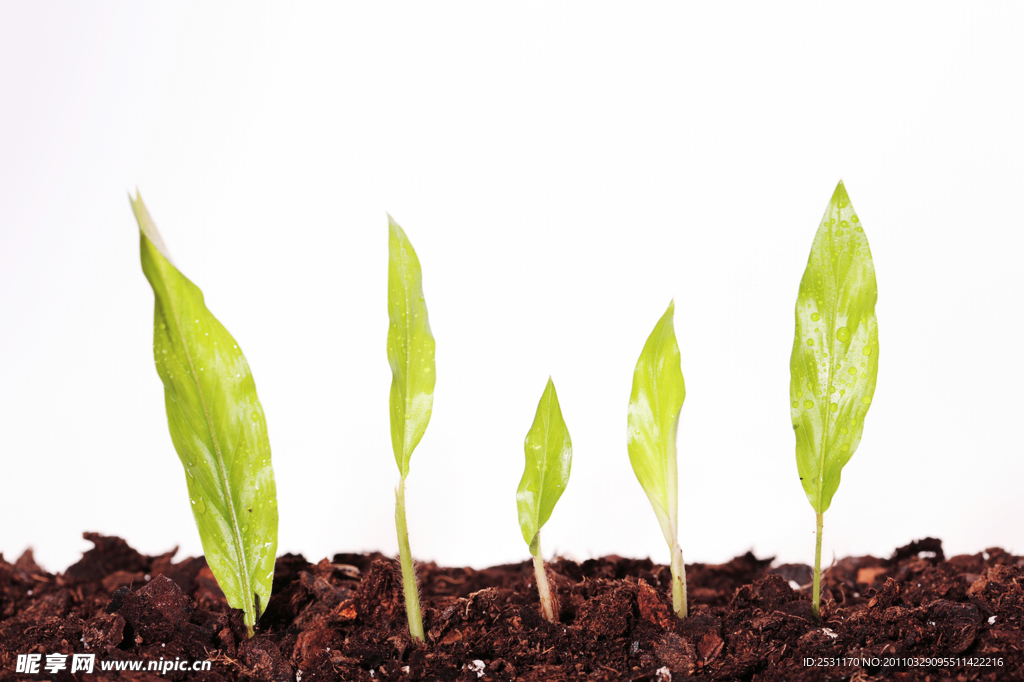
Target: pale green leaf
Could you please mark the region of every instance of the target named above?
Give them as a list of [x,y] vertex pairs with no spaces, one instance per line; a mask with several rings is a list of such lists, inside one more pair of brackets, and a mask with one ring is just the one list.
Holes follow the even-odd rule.
[[572,455],[571,439],[563,418],[554,384],[550,377],[538,405],[534,421],[525,439],[526,466],[517,493],[518,516],[524,538],[534,554],[539,532],[549,518],[569,479]]
[[674,303],[671,303],[647,340],[635,369],[628,416],[628,451],[633,470],[651,502],[669,546],[675,548],[677,535],[677,484],[676,439],[679,414],[685,398],[685,386],[680,364],[680,356],[673,325]]
[[388,307],[390,322],[388,336],[388,357],[393,376],[390,394],[391,432],[394,453],[402,478],[408,474],[411,455],[423,436],[431,415],[435,378],[435,341],[431,334],[422,287],[422,273],[417,255],[401,227],[388,215],[390,230],[389,242]]
[[277,542],[278,519],[275,482],[265,419],[248,363],[232,336],[206,308],[202,292],[169,262],[166,248],[140,196],[131,201],[141,232],[141,263],[155,296],[154,353],[156,368],[165,390],[166,413],[172,441],[185,470],[191,505],[208,564],[232,607],[245,610],[245,621],[251,630],[270,598]]
[[806,270],[801,281],[796,308],[796,331],[791,361],[791,409],[796,438],[796,454],[799,474],[808,500],[818,513],[826,512],[839,485],[841,471],[856,450],[860,441],[865,417],[872,400],[876,382],[878,354],[878,333],[874,308],[877,295],[875,273],[868,241],[842,182],[839,182],[815,236]]

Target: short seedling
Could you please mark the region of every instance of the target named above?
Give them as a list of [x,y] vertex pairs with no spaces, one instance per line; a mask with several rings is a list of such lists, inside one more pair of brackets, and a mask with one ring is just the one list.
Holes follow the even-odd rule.
[[532,555],[542,610],[545,619],[554,624],[557,616],[552,595],[545,571],[540,544],[540,531],[549,518],[568,481],[571,466],[572,450],[570,435],[564,422],[554,384],[550,377],[537,408],[534,421],[525,439],[526,467],[517,492],[518,517],[522,533]]
[[796,331],[791,360],[791,410],[796,439],[796,459],[803,488],[816,514],[816,543],[813,581],[812,612],[819,619],[823,517],[839,485],[841,472],[860,442],[865,416],[872,400],[876,382],[878,354],[878,333],[874,309],[877,296],[875,273],[868,241],[842,182],[836,188],[814,239],[807,267],[800,284],[796,308]]
[[628,416],[628,451],[633,470],[651,502],[671,553],[672,598],[674,611],[680,619],[687,616],[686,582],[682,551],[678,541],[678,498],[676,440],[679,415],[685,398],[685,387],[680,364],[680,355],[673,327],[674,301],[659,321],[646,342],[635,369]]
[[423,436],[431,415],[435,376],[435,342],[430,330],[422,287],[422,273],[417,255],[401,227],[388,215],[390,231],[389,240],[388,306],[390,320],[387,344],[388,357],[393,376],[390,394],[390,420],[393,449],[400,474],[400,480],[396,492],[396,520],[406,609],[411,636],[420,642],[424,639],[420,604],[414,566],[409,545],[405,506],[405,486],[411,455]]
[[142,268],[155,294],[154,354],[157,371],[165,390],[165,404],[171,438],[184,468],[192,509],[207,561],[230,606],[244,610],[244,620],[250,636],[270,597],[277,544],[278,520],[275,482],[265,419],[248,363],[232,336],[206,308],[202,292],[172,264],[165,246],[140,196],[130,201],[140,228]]

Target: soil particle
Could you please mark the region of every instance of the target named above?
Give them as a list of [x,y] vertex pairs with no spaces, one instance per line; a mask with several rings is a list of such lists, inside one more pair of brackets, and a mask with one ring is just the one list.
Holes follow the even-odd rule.
[[[173,553],[144,557],[118,538],[87,534],[94,547],[63,574],[50,574],[38,567],[29,551],[12,564],[0,559],[0,681],[51,678],[62,680],[150,680],[346,682],[439,680],[443,682],[538,681],[658,681],[697,679],[766,682],[801,680],[1024,681],[1024,560],[997,548],[946,559],[939,541],[930,537],[901,547],[890,558],[854,557],[837,560],[823,576],[822,622],[814,623],[810,608],[810,569],[802,564],[776,566],[749,553],[721,565],[694,564],[687,567],[690,617],[680,621],[671,610],[668,567],[614,556],[580,562],[557,560],[548,563],[549,578],[558,596],[558,623],[541,618],[531,562],[481,570],[419,565],[426,643],[413,642],[407,631],[400,575],[395,562],[381,555],[339,554],[314,564],[295,554],[278,558],[272,595],[254,638],[247,639],[241,611],[230,609],[202,557],[173,562]],[[96,654],[95,673],[20,674],[15,671],[18,654],[76,654]],[[209,660],[210,670],[147,671],[149,662]],[[142,663],[141,670],[100,670],[103,663]]]

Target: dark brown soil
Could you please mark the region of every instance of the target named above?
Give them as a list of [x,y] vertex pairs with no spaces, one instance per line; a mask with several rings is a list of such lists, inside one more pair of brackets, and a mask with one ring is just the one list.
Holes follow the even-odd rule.
[[[810,569],[802,565],[771,566],[748,553],[723,565],[688,565],[691,617],[681,622],[670,613],[667,567],[613,556],[583,562],[553,561],[548,569],[560,600],[560,622],[552,625],[541,619],[530,563],[477,570],[420,565],[427,643],[420,645],[409,640],[396,564],[382,556],[342,554],[313,564],[294,554],[278,558],[272,596],[256,637],[246,641],[239,611],[229,610],[203,558],[172,562],[172,555],[141,556],[120,539],[86,534],[95,546],[64,574],[52,575],[37,567],[29,551],[12,565],[0,558],[0,680],[56,678],[66,680],[374,680],[538,680],[767,680],[1024,680],[1024,560],[998,549],[944,559],[940,541],[928,539],[898,549],[891,559],[849,558],[837,562],[826,574],[821,628],[812,623],[809,598]],[[16,673],[18,654],[51,654],[95,653],[95,673]],[[122,672],[100,671],[101,662],[198,661],[212,660],[210,671]]]

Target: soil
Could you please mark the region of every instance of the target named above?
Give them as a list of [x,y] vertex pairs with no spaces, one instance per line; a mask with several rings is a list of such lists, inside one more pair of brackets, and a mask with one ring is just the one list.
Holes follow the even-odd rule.
[[[803,565],[776,566],[749,553],[722,565],[687,566],[691,614],[686,620],[675,619],[670,610],[668,567],[612,556],[577,563],[558,559],[547,566],[559,599],[559,623],[542,620],[530,562],[479,570],[419,565],[427,643],[414,643],[407,633],[397,563],[381,555],[340,554],[313,564],[294,554],[278,558],[272,596],[255,637],[246,639],[240,611],[230,609],[202,557],[172,562],[173,553],[154,557],[140,555],[119,538],[85,534],[95,546],[63,574],[49,574],[36,565],[29,551],[11,565],[0,557],[0,680],[170,680],[349,681],[432,680],[474,682],[496,680],[548,681],[789,680],[1024,680],[1024,559],[997,549],[945,559],[940,541],[928,538],[898,549],[891,558],[858,557],[839,560],[825,573],[821,627],[812,622],[809,597],[810,569]],[[91,653],[96,655],[95,673],[16,673],[17,654],[49,654]],[[210,660],[209,671],[100,671],[101,662]]]

